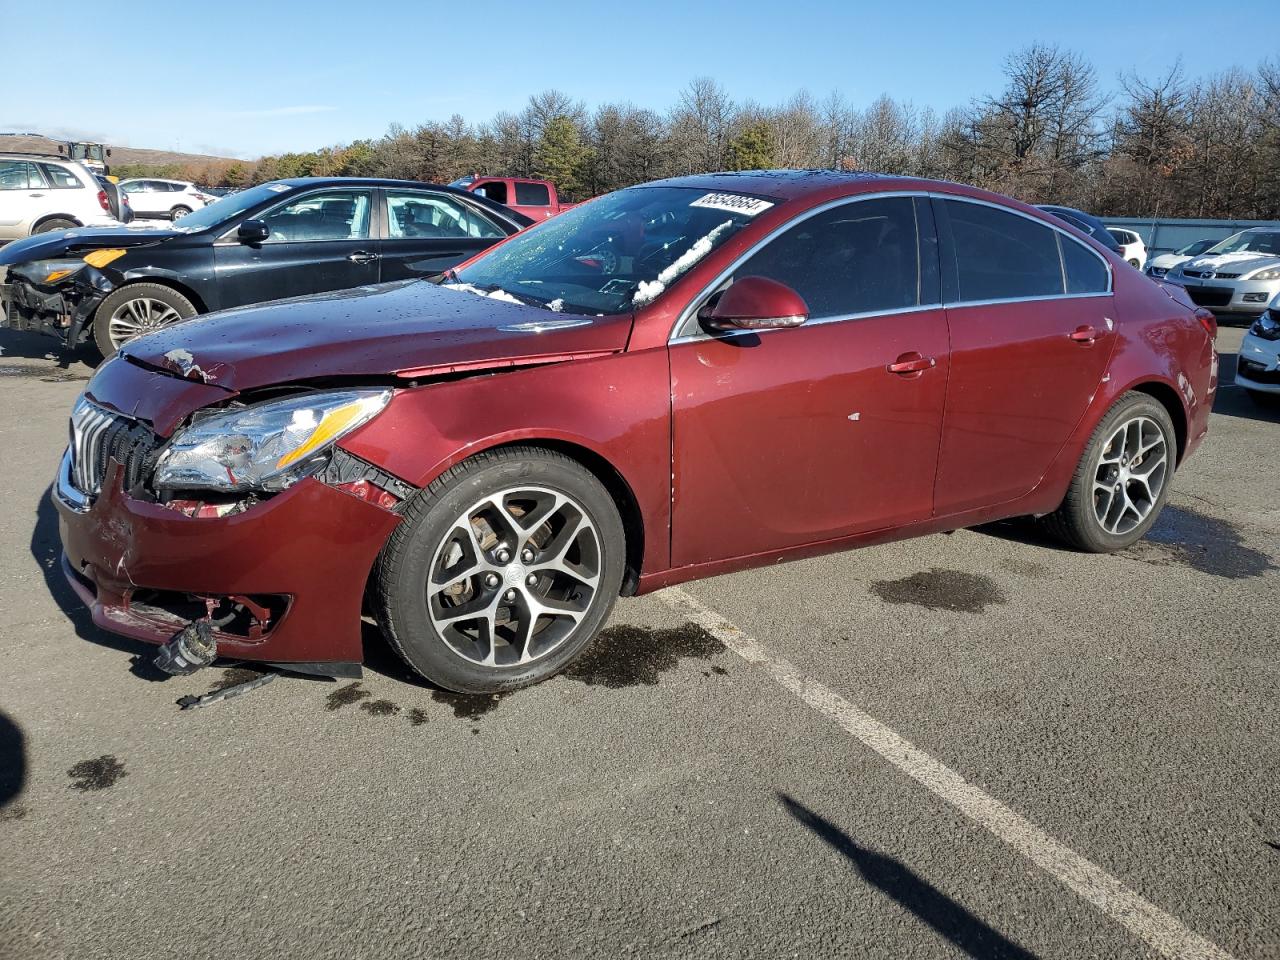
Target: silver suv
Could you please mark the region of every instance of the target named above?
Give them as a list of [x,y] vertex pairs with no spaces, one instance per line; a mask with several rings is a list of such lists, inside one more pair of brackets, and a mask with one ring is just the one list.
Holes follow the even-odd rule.
[[1258,227],[1245,230],[1218,243],[1202,253],[1169,270],[1166,279],[1183,285],[1195,303],[1221,314],[1258,317],[1266,310],[1268,304],[1280,291],[1280,227]]
[[108,192],[89,170],[78,162],[51,156],[0,152],[0,244],[47,231],[85,226],[119,226],[119,221],[113,214]]

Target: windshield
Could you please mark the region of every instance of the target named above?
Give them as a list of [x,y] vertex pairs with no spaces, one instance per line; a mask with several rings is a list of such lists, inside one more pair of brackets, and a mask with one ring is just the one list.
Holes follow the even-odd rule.
[[1280,256],[1280,232],[1270,231],[1243,231],[1210,248],[1208,254],[1253,253],[1267,255]]
[[294,189],[284,184],[268,183],[217,200],[201,209],[188,214],[173,224],[172,229],[188,233],[196,232],[220,225],[238,216],[262,202],[276,198]]
[[772,205],[772,201],[736,193],[723,193],[683,187],[636,187],[612,193],[561,214],[518,235],[444,282],[475,293],[532,304],[570,313],[611,314],[628,312],[658,299],[672,283]]
[[1214,242],[1210,240],[1198,240],[1175,252],[1177,256],[1196,256],[1208,249]]

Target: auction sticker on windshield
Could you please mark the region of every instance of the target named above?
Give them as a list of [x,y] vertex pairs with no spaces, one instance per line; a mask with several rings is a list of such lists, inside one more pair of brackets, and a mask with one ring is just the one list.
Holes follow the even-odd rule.
[[724,193],[708,193],[691,203],[690,207],[696,207],[721,210],[753,217],[772,207],[774,203],[757,198],[736,194]]

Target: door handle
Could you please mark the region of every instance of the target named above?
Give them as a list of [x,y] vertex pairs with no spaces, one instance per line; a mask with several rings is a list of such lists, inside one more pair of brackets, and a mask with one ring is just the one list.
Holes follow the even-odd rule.
[[908,352],[899,356],[896,361],[887,366],[888,372],[904,376],[916,376],[936,365],[936,360],[931,357],[923,357],[917,352]]
[[362,264],[369,263],[380,259],[378,255],[364,251],[357,251],[348,255],[347,259],[352,262]]
[[1099,335],[1098,331],[1091,325],[1084,325],[1079,327],[1068,336],[1072,341],[1083,344],[1091,344],[1096,340]]

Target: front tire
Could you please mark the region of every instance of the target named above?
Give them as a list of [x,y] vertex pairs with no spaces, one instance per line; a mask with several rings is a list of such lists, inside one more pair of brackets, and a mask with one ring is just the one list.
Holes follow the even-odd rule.
[[191,213],[191,208],[180,205],[175,207],[171,210],[170,217],[171,221],[175,221]]
[[1107,553],[1123,549],[1145,536],[1167,500],[1176,462],[1178,442],[1169,412],[1160,403],[1145,393],[1127,392],[1118,399],[1095,430],[1085,450],[1062,505],[1044,520],[1051,533],[1069,545],[1088,552]]
[[550,450],[525,446],[484,452],[450,469],[409,502],[404,519],[381,554],[375,572],[375,611],[385,637],[411,668],[440,687],[459,693],[495,693],[542,681],[563,669],[591,642],[607,618],[619,593],[625,566],[625,532],[612,497],[596,477],[571,458]]
[[103,357],[109,359],[125,344],[145,334],[195,316],[198,312],[193,303],[182,294],[164,285],[152,283],[134,283],[118,289],[105,298],[94,314],[93,329],[94,340]]

